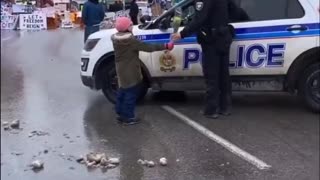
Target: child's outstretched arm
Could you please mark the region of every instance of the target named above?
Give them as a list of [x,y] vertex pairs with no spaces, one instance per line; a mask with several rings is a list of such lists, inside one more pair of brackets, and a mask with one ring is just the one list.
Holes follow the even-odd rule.
[[133,44],[134,48],[138,51],[150,52],[166,50],[172,50],[174,46],[174,44],[172,42],[164,44],[148,44],[141,41],[135,39]]

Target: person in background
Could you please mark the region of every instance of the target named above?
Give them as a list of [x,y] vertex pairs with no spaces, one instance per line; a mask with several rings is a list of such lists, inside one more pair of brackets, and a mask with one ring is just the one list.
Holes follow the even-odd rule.
[[129,16],[130,14],[130,17],[134,25],[137,25],[138,24],[138,20],[139,8],[136,2],[136,0],[132,0],[131,2]]
[[99,0],[89,0],[84,4],[82,12],[82,20],[85,26],[84,39],[84,43],[88,39],[89,35],[98,31],[99,31],[100,25],[100,24],[103,20],[104,19],[105,13],[103,6],[97,1]]
[[124,10],[123,9],[123,4],[121,0],[116,0],[114,4],[114,7],[116,12]]
[[139,122],[139,119],[135,115],[135,111],[136,101],[139,95],[142,84],[143,78],[141,70],[141,61],[139,58],[139,51],[149,52],[166,50],[172,50],[174,46],[173,42],[166,44],[146,44],[136,39],[132,33],[133,25],[132,21],[126,17],[120,17],[116,19],[115,27],[118,32],[110,37],[113,43],[115,58],[116,73],[117,73],[119,89],[118,89],[115,109],[118,116],[117,118],[118,122],[124,125],[133,125]]
[[161,4],[160,6],[161,1],[159,0],[150,0],[152,1],[148,1],[150,6],[151,6],[152,17],[153,16],[155,16],[156,17],[161,15],[162,13]]

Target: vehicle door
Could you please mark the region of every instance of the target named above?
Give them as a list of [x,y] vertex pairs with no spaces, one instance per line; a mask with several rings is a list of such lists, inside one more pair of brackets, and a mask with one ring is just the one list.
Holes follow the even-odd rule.
[[[153,67],[152,76],[155,77],[165,77],[198,76],[202,76],[201,59],[201,47],[197,44],[195,36],[191,36],[184,39],[180,41],[175,43],[175,47],[172,51],[152,52],[152,63]],[[167,15],[164,15],[161,21],[165,23],[167,27],[163,28],[159,23],[160,28],[155,28],[153,32],[153,41],[157,43],[167,43],[170,41],[170,37],[174,30],[172,26],[173,13],[169,10]],[[186,3],[183,7],[183,14],[181,26],[179,30],[180,32],[183,28],[183,25],[187,23],[189,16],[189,22],[192,17],[194,11],[192,3]]]
[[239,22],[232,23],[236,29],[236,37],[230,49],[230,66],[232,75],[285,75],[293,60],[297,58],[301,53],[315,46],[316,40],[315,36],[319,36],[319,21],[315,20],[315,15],[311,5],[304,0],[237,0],[237,4],[241,7],[243,11],[248,18]]

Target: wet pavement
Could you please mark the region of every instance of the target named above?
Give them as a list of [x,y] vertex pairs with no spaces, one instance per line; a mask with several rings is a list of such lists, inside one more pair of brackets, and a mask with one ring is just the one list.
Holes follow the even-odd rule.
[[[221,180],[250,180],[270,179],[291,180],[319,180],[319,114],[314,114],[305,109],[296,98],[286,94],[236,93],[233,98],[235,105],[233,115],[216,120],[207,120],[200,115],[203,93],[150,93],[143,104],[138,107],[138,115],[143,118],[142,124],[132,127],[123,127],[116,124],[112,106],[104,97],[101,92],[92,91],[82,85],[79,74],[80,58],[83,36],[82,32],[75,30],[58,30],[54,31],[30,32],[1,32],[1,122],[20,119],[22,129],[6,131],[1,128],[1,180],[44,180],[68,179],[85,180],[89,179],[158,180]],[[217,134],[272,166],[270,170],[260,170],[237,156],[162,109],[161,105],[169,105]],[[99,169],[90,169],[76,162],[76,158],[91,152],[104,152],[109,157],[119,157],[121,162],[118,167],[106,171]],[[153,168],[144,167],[136,163],[138,159],[154,160],[157,164],[161,157],[167,157],[168,167],[157,166]],[[32,161],[38,159],[44,162],[44,169],[35,173],[28,166]],[[28,136],[33,131],[42,131],[50,134],[40,136]]]

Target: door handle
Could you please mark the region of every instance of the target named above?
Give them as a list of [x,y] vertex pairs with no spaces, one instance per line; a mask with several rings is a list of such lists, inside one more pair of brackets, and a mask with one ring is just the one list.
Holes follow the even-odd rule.
[[298,25],[294,25],[289,27],[288,26],[287,31],[306,31],[308,28],[305,26]]

